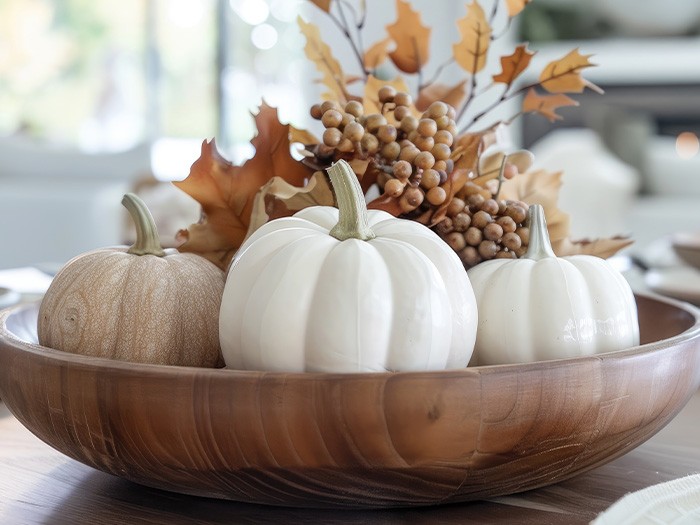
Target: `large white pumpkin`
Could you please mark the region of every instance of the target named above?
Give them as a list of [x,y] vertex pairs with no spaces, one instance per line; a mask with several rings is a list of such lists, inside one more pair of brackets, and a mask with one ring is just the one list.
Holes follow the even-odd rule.
[[529,210],[530,230],[530,241],[527,253],[521,259],[500,259],[483,262],[467,271],[476,296],[479,313],[477,339],[472,364],[480,365],[517,363],[582,356],[623,349],[639,344],[639,329],[636,305],[632,290],[624,277],[604,259],[586,255],[556,257],[550,244],[542,207],[534,204]]
[[230,267],[221,307],[220,338],[224,359],[228,368],[285,371],[345,372],[429,370],[465,367],[471,357],[476,335],[477,313],[473,291],[459,258],[433,231],[414,221],[398,219],[382,211],[367,211],[357,179],[347,163],[341,161],[329,169],[339,208],[321,206],[304,209],[292,217],[273,220],[259,228],[241,247]]

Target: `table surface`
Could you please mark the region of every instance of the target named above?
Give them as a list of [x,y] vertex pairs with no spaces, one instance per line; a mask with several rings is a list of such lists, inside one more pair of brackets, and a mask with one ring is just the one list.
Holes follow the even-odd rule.
[[141,486],[85,466],[64,456],[36,438],[17,421],[0,400],[0,523],[4,525],[24,525],[45,524],[56,525],[157,524],[180,525],[295,523],[315,523],[336,524],[359,523],[401,524],[468,523],[566,524],[587,523],[624,494],[658,483],[700,471],[700,391],[669,425],[643,445],[615,461],[565,482],[525,493],[478,502],[425,508],[372,511],[343,511],[278,508],[186,496]]

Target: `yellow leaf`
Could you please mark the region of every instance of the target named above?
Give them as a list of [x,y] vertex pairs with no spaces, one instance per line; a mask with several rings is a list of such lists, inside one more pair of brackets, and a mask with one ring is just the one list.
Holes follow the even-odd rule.
[[508,16],[512,18],[518,15],[532,0],[506,0],[506,3],[508,12]]
[[329,46],[322,41],[319,28],[314,24],[305,22],[300,16],[297,20],[300,28],[306,39],[306,44],[304,48],[305,53],[308,59],[315,63],[316,67],[322,75],[321,82],[331,91],[323,96],[322,98],[336,100],[343,103],[347,102],[347,91],[345,81],[345,76],[339,63],[334,57]]
[[574,49],[563,58],[550,62],[541,73],[539,80],[541,86],[551,93],[579,93],[583,91],[585,87],[602,92],[602,90],[582,77],[581,73],[583,69],[594,66],[589,60],[591,55],[581,55],[578,49]]
[[464,80],[453,86],[442,84],[434,83],[422,89],[415,104],[418,111],[424,111],[429,107],[431,103],[438,100],[446,103],[454,107],[459,107],[466,97],[466,80]]
[[492,29],[481,6],[475,0],[468,6],[466,16],[456,22],[462,39],[459,42],[453,45],[453,54],[456,61],[464,70],[472,74],[475,74],[483,69],[486,64],[486,60],[491,37]]
[[400,76],[391,81],[382,80],[377,78],[370,74],[366,80],[364,94],[362,102],[365,114],[381,113],[381,105],[378,98],[378,92],[380,88],[387,85],[393,87],[398,91],[409,92],[409,88],[405,82]]
[[408,73],[416,73],[428,60],[431,28],[423,25],[419,13],[413,10],[406,0],[396,0],[397,21],[385,28],[396,45],[395,50],[388,55],[399,70]]
[[567,238],[552,244],[554,251],[557,256],[581,255],[591,255],[603,258],[607,258],[612,256],[622,249],[631,245],[633,241],[627,237],[615,236],[617,237],[594,239],[596,240],[588,240],[588,239],[573,241]]
[[363,60],[364,66],[368,71],[372,71],[384,63],[389,56],[389,49],[393,41],[391,37],[388,37],[375,43],[365,52]]
[[544,170],[534,170],[523,173],[503,182],[499,195],[499,199],[512,200],[519,200],[529,204],[539,204],[543,206],[551,241],[554,243],[568,237],[570,226],[569,215],[560,210],[557,205],[561,183],[562,172],[551,172]]
[[578,102],[574,100],[562,93],[547,95],[540,95],[531,87],[523,101],[522,112],[525,113],[536,112],[546,117],[552,122],[563,119],[564,118],[556,113],[556,109],[567,106],[578,106]]
[[514,52],[510,55],[501,57],[500,60],[502,69],[501,73],[493,76],[494,82],[503,83],[510,86],[513,82],[528,66],[535,53],[527,49],[527,44],[522,44],[517,46]]
[[330,11],[331,5],[332,0],[309,0],[314,4],[320,9],[327,13],[331,12]]

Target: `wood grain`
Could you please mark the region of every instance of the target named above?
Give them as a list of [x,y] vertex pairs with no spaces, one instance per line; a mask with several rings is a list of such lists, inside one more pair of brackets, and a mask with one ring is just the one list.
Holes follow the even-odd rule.
[[449,372],[345,375],[263,373],[133,364],[66,354],[15,338],[31,338],[37,308],[24,306],[0,316],[0,394],[16,417],[41,439],[72,458],[96,468],[142,484],[178,492],[275,505],[330,507],[396,507],[467,501],[518,492],[555,483],[614,459],[653,435],[679,411],[700,383],[700,333],[696,309],[671,301],[642,296],[638,298],[643,341],[648,343],[636,349],[593,357],[519,365],[484,367]]

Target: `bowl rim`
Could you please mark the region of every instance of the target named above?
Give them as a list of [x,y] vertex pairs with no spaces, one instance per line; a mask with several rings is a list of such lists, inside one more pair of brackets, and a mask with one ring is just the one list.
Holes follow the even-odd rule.
[[413,371],[359,372],[353,373],[331,372],[300,372],[268,371],[199,367],[141,363],[70,353],[44,346],[24,340],[8,329],[7,322],[9,317],[33,309],[39,310],[40,301],[31,302],[0,309],[0,344],[9,344],[16,349],[56,362],[73,366],[78,365],[108,371],[134,372],[141,371],[174,377],[192,374],[211,376],[235,376],[252,379],[273,378],[317,380],[321,379],[336,380],[352,378],[359,380],[372,378],[381,379],[398,376],[433,376],[437,374],[448,377],[470,374],[506,373],[512,371],[534,370],[594,360],[619,359],[661,350],[700,336],[700,308],[688,302],[651,292],[636,291],[635,296],[673,306],[691,315],[694,319],[694,324],[682,332],[669,338],[633,346],[625,349],[590,355],[543,360],[531,362],[473,366],[457,369]]

